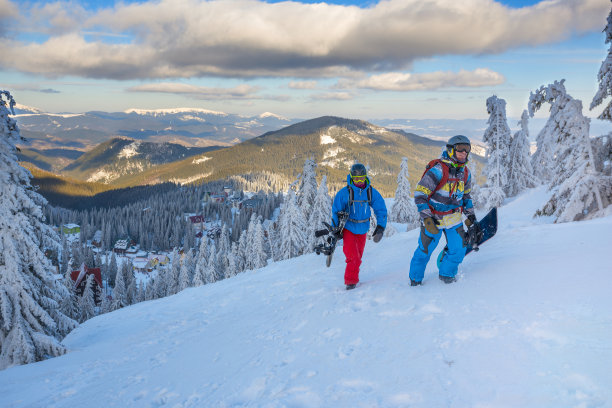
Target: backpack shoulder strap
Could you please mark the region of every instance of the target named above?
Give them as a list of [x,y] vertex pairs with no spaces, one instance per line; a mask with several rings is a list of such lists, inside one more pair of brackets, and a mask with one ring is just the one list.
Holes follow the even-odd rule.
[[[349,185],[348,184],[349,203],[348,201],[349,208],[353,205],[354,201],[354,192],[351,186]],[[368,204],[371,205],[372,199],[372,187],[369,183],[366,191],[367,193]]]
[[427,172],[432,168],[440,162],[443,174],[441,179],[435,188],[428,197],[429,199],[437,191],[445,185],[448,180],[449,176],[449,170],[447,166],[443,163],[441,159],[435,159],[430,161],[427,165],[422,177],[424,177]]
[[466,185],[469,177],[469,170],[467,166],[465,166],[464,169],[464,185]]

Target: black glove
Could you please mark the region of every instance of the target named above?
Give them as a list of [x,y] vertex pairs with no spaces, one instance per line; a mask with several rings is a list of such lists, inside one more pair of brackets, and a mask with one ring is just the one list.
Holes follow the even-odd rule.
[[377,243],[382,239],[385,228],[379,225],[377,225],[374,231],[373,237],[373,241],[376,243]]
[[484,233],[481,228],[474,215],[470,215],[466,221],[466,225],[468,226],[467,236],[468,234],[468,240],[473,246],[477,246],[477,244],[484,238]]
[[439,221],[434,218],[430,217],[423,219],[423,224],[425,228],[429,233],[433,235],[437,235],[439,232],[437,225],[441,224],[439,222]]

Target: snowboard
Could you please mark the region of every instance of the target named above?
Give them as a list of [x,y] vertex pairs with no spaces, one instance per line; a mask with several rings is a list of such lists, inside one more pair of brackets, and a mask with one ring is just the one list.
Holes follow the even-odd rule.
[[[478,243],[472,244],[468,244],[466,251],[466,255],[473,251],[478,251],[480,246],[485,242],[492,238],[496,233],[498,224],[497,213],[497,208],[492,208],[482,219],[478,221],[478,223],[483,233],[483,237]],[[437,263],[438,269],[442,261],[448,250],[448,245],[447,244],[443,250],[440,253],[437,259]]]
[[320,244],[315,246],[314,249],[317,255],[323,254],[326,255],[326,266],[330,267],[335,249],[338,241],[341,240],[337,236],[342,234],[345,225],[348,218],[348,213],[341,210],[338,214],[338,226],[334,227],[324,222],[326,229],[319,230],[315,232],[315,236],[318,237],[328,235],[325,244]]

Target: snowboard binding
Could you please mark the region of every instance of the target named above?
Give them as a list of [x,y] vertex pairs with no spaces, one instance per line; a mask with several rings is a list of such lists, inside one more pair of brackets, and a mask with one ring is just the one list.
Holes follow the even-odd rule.
[[342,211],[337,213],[338,217],[338,226],[334,227],[324,221],[323,225],[327,228],[315,231],[315,237],[320,237],[327,236],[325,243],[319,244],[314,247],[314,250],[317,255],[323,254],[327,256],[326,264],[328,268],[331,264],[332,257],[338,241],[342,238],[342,233],[347,220],[348,220],[348,212]]

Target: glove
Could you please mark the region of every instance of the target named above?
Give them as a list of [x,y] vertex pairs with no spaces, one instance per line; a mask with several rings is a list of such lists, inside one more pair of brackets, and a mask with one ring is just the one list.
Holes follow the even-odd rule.
[[467,236],[468,234],[468,241],[473,245],[477,244],[483,239],[484,234],[481,228],[474,215],[470,215],[466,221],[466,225],[468,226]]
[[377,243],[382,239],[385,228],[379,225],[377,225],[374,231],[373,237],[373,241],[376,243]]
[[431,217],[430,217],[423,219],[423,224],[425,228],[429,233],[433,235],[437,235],[440,232],[437,226],[438,224],[439,226],[439,221]]

